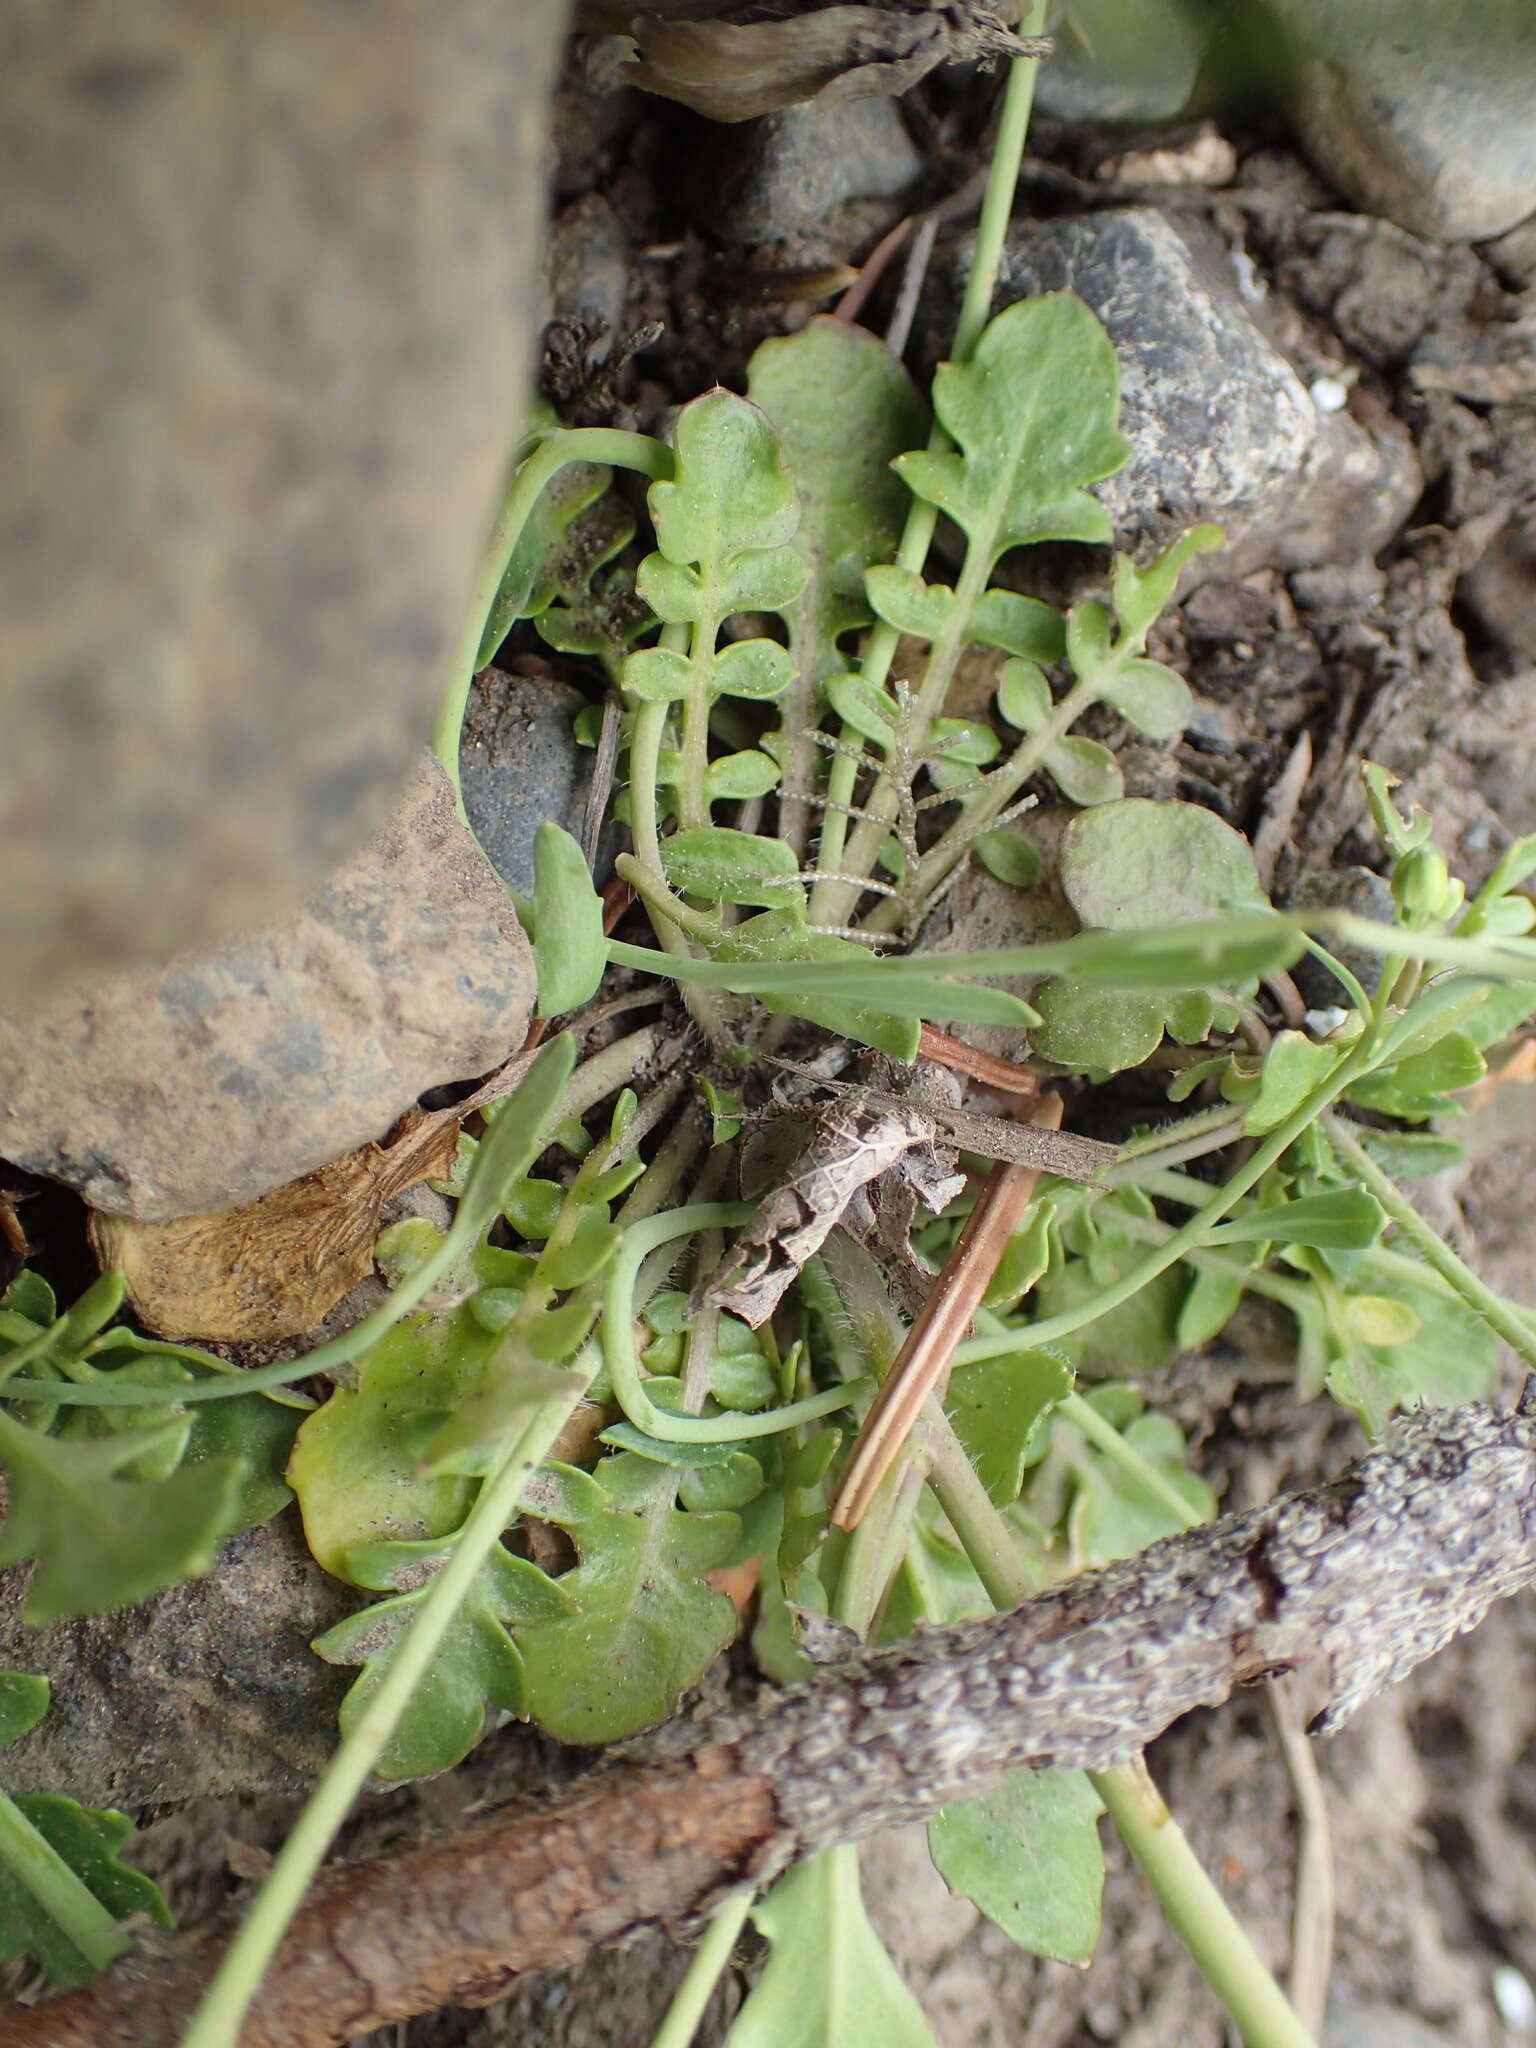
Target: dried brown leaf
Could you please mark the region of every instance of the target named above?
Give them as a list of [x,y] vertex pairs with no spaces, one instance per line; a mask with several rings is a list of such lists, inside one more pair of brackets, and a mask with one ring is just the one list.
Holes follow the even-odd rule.
[[208,1341],[267,1342],[308,1333],[371,1270],[380,1214],[389,1199],[421,1181],[447,1175],[454,1161],[460,1124],[470,1112],[512,1088],[526,1063],[522,1055],[500,1068],[467,1100],[445,1109],[407,1112],[384,1144],[369,1144],[243,1205],[154,1224],[102,1211],[89,1213],[89,1242],[104,1270],[113,1266],[123,1272],[129,1306],[144,1328],[161,1336]]
[[578,28],[629,33],[636,45],[636,60],[626,68],[632,83],[687,105],[712,120],[732,124],[810,100],[832,101],[902,94],[940,64],[1037,53],[1049,45],[1014,35],[994,12],[975,0],[944,0],[934,6],[852,5],[700,9],[694,2],[644,9],[612,4],[612,0],[589,0],[578,11]]

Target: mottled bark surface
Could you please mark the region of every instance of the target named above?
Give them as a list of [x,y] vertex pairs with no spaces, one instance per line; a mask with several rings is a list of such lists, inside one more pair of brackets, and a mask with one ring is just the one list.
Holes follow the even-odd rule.
[[[556,1803],[506,1814],[409,1853],[328,1872],[280,1954],[242,2038],[242,2048],[320,2048],[439,2004],[490,2000],[519,1972],[574,1960],[588,1947],[658,1921],[686,1921],[744,1876],[760,1880],[807,1851],[925,1817],[1019,1763],[1100,1768],[1128,1758],[1181,1715],[1269,1672],[1308,1669],[1328,1702],[1318,1722],[1330,1730],[1536,1575],[1536,1412],[1508,1414],[1467,1406],[1400,1421],[1385,1444],[1331,1484],[1154,1545],[1138,1556],[1053,1589],[1009,1614],[933,1630],[884,1652],[852,1658],[812,1687],[764,1690],[753,1707],[671,1731],[658,1747],[685,1753],[608,1767]],[[226,1936],[216,1930],[135,1959],[81,1991],[13,2019],[0,2038],[18,2048],[156,2048],[194,2003]]]

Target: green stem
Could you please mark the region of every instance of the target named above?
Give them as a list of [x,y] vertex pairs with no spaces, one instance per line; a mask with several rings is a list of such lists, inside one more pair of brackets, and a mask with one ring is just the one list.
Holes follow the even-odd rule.
[[713,608],[713,588],[707,584],[700,601],[712,624],[708,630],[701,621],[692,625],[688,651],[691,670],[691,687],[683,708],[681,732],[682,777],[676,793],[679,825],[685,828],[700,828],[710,824],[710,812],[706,794],[710,716],[714,695],[712,677],[716,656],[715,643],[718,622]]
[[1259,1957],[1157,1792],[1140,1759],[1089,1776],[1128,1849],[1147,1878],[1168,1921],[1251,2048],[1315,2048],[1315,2044]]
[[753,1203],[695,1203],[630,1224],[607,1269],[601,1334],[604,1356],[616,1399],[630,1423],[658,1441],[677,1443],[726,1443],[780,1432],[847,1406],[856,1389],[844,1386],[762,1413],[731,1412],[712,1417],[681,1416],[655,1406],[646,1393],[635,1354],[633,1327],[635,1283],[646,1255],[668,1242],[703,1230],[740,1225],[753,1213]]
[[925,1406],[922,1428],[932,1462],[930,1484],[949,1523],[993,1604],[1004,1611],[1019,1605],[1037,1590],[1037,1578],[1010,1526],[990,1498],[936,1397]]
[[714,1909],[710,1923],[696,1949],[661,2026],[652,2041],[651,2048],[688,2048],[703,2018],[716,1985],[729,1964],[737,1940],[751,1910],[753,1895],[749,1889],[724,1900]]
[[1526,1315],[1487,1286],[1458,1256],[1417,1212],[1386,1173],[1378,1166],[1341,1116],[1326,1114],[1322,1122],[1328,1141],[1385,1209],[1399,1229],[1432,1270],[1445,1280],[1468,1306],[1513,1349],[1529,1369],[1536,1370],[1536,1333]]
[[[662,864],[656,800],[660,751],[671,706],[642,699],[635,708],[630,747],[631,831],[636,852],[628,864],[622,855],[616,869],[640,894],[660,946],[673,958],[692,958],[685,933],[707,946],[714,929],[670,890]],[[693,984],[679,983],[685,1008],[718,1053],[732,1042],[720,996]],[[661,645],[680,652],[688,645],[688,626],[671,625],[663,629]]]
[[[631,780],[630,784],[631,830],[637,858],[662,883],[665,879],[661,860],[656,798],[659,756],[670,708],[666,703],[643,699],[635,708],[630,747]],[[677,629],[669,627],[663,633],[663,644]]]
[[[1010,62],[966,286],[951,350],[951,360],[964,363],[972,355],[989,316],[1008,225],[1011,217],[1035,88],[1038,60],[1020,57]],[[909,510],[895,558],[895,565],[921,575],[937,524],[937,507],[916,499]],[[870,631],[860,669],[861,676],[875,690],[883,690],[899,639],[897,631],[881,621]],[[812,924],[843,923],[857,897],[846,883],[821,882],[812,889],[809,914]],[[825,815],[817,865],[827,873],[843,872],[849,822],[844,812],[829,807]],[[858,772],[856,761],[834,755],[828,772],[828,804],[851,804]],[[1045,22],[1046,0],[1031,0],[1017,27],[1022,35],[1040,34]],[[884,840],[884,832],[866,834],[867,860],[862,867],[854,860],[854,873],[868,874]],[[935,421],[927,444],[930,452],[941,452],[953,445],[943,427]],[[858,736],[845,726],[841,736],[846,745],[856,744]]]
[[1142,1142],[1138,1150],[1132,1145],[1122,1146],[1118,1162],[1104,1173],[1098,1185],[1106,1188],[1130,1183],[1145,1187],[1149,1172],[1162,1171],[1208,1155],[1238,1140],[1243,1134],[1244,1111],[1223,1102],[1219,1109],[1187,1119],[1160,1132],[1158,1145]]
[[0,1793],[0,1867],[30,1893],[54,1925],[85,1958],[94,1972],[104,1969],[128,1946],[127,1939],[108,1910],[8,1795]]
[[869,1507],[850,1537],[839,1575],[834,1610],[837,1618],[862,1639],[867,1639],[874,1628],[889,1586],[899,1569],[911,1535],[928,1469],[926,1447],[919,1449],[910,1442],[903,1446],[879,1485]]
[[[690,906],[653,873],[648,863],[633,855],[618,854],[614,870],[633,888],[645,907],[661,943],[674,958],[690,957],[684,938],[691,937],[706,950],[720,939],[721,931],[718,920]],[[689,984],[683,983],[682,992],[687,993]]]
[[477,1575],[517,1512],[524,1487],[550,1450],[591,1375],[574,1371],[567,1390],[540,1407],[487,1480],[378,1686],[327,1766],[219,1967],[179,2048],[237,2048],[243,2018],[330,1844],[386,1746],[455,1619]]
[[452,652],[448,683],[432,730],[431,747],[451,781],[461,818],[465,817],[459,774],[460,737],[485,625],[515,549],[539,496],[561,468],[574,461],[629,467],[656,480],[670,478],[674,470],[671,450],[649,436],[612,429],[575,429],[555,433],[544,439],[516,466],[485,543],[466,604],[463,628]]
[[[1011,218],[1036,85],[1039,60],[1021,57],[1011,60],[989,167],[988,179],[980,207],[970,269],[955,332],[952,355],[957,362],[970,359],[989,319],[1004,242]],[[1044,31],[1047,12],[1046,0],[1032,0],[1020,13],[1015,27],[1021,36],[1036,36]]]
[[[1166,1917],[1251,2048],[1315,2048],[1313,2043],[1157,1793],[1141,1759],[1088,1775],[1124,1841],[1149,1882]],[[957,1485],[953,1460],[937,1459],[932,1479],[938,1499],[989,1595],[999,1607],[1014,1608],[1034,1589],[1009,1526],[979,1486]],[[1103,1446],[1143,1482],[1160,1492],[1162,1480],[1136,1453],[1118,1439],[1119,1451]],[[1184,1501],[1169,1501],[1186,1527],[1198,1521]]]
[[[1228,1182],[1213,1190],[1188,1221],[1127,1274],[1072,1309],[1021,1327],[1032,1347],[1067,1336],[1128,1300],[1201,1243],[1204,1237],[1261,1178],[1322,1111],[1369,1068],[1372,1049],[1363,1043],[1275,1130]],[[999,1356],[1018,1346],[1021,1330],[1009,1334],[968,1340],[957,1353],[957,1363]]]
[[1187,1530],[1200,1526],[1204,1519],[1177,1491],[1160,1471],[1146,1459],[1082,1396],[1069,1391],[1057,1405],[1055,1412],[1063,1417],[1141,1489],[1170,1512],[1181,1527]]
[[[1421,1289],[1457,1296],[1458,1290],[1418,1260],[1377,1243],[1362,1254],[1365,1267],[1384,1276]],[[1209,1195],[1209,1185],[1172,1170],[1152,1171],[1136,1183],[1145,1193],[1189,1207],[1198,1207]],[[1244,1287],[1266,1295],[1288,1307],[1311,1301],[1312,1283],[1259,1268],[1245,1269]],[[1163,1242],[1169,1226],[1157,1224],[1154,1219],[1127,1217],[1123,1220],[1129,1233],[1149,1242]],[[1191,1256],[1189,1263],[1235,1274],[1239,1263],[1229,1254],[1203,1250]]]

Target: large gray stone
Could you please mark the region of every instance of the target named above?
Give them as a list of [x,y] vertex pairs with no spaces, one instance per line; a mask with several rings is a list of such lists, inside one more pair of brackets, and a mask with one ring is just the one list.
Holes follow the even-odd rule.
[[606,358],[613,334],[622,320],[629,287],[629,249],[627,231],[617,209],[599,192],[588,192],[563,209],[552,224],[545,264],[546,307],[550,318],[565,321],[588,320],[607,332],[594,338],[593,359]]
[[477,677],[466,712],[460,752],[460,776],[466,812],[480,846],[502,880],[524,896],[533,893],[533,844],[540,823],[553,820],[580,838],[594,755],[575,742],[573,721],[589,700],[576,688],[552,676],[519,676],[492,668]]
[[1260,35],[1270,25],[1271,75],[1279,77],[1299,134],[1318,166],[1358,205],[1391,218],[1412,232],[1455,241],[1498,236],[1536,211],[1536,10],[1528,0],[1260,0],[1255,15]]
[[1077,0],[1053,22],[1054,50],[1041,66],[1034,101],[1041,113],[1066,122],[1111,125],[1159,123],[1175,119],[1191,101],[1214,24],[1210,15],[1192,0]]
[[386,826],[298,912],[249,938],[202,956],[183,954],[153,973],[106,978],[88,998],[67,995],[0,1021],[0,1156],[78,1188],[95,1207],[157,1222],[245,1202],[378,1138],[426,1088],[485,1073],[517,1047],[531,1009],[533,976],[529,947],[500,884],[456,814],[447,778],[426,758]]
[[[1063,288],[1076,292],[1102,321],[1117,353],[1122,393],[1120,424],[1132,447],[1126,467],[1093,488],[1112,514],[1120,546],[1149,546],[1198,521],[1220,523],[1228,544],[1203,570],[1227,577],[1260,567],[1295,568],[1376,551],[1397,530],[1421,491],[1421,479],[1407,439],[1372,434],[1344,412],[1323,413],[1289,361],[1259,328],[1241,292],[1231,252],[1200,222],[1173,223],[1150,208],[1125,208],[1012,228],[1006,243],[996,305]],[[956,272],[969,254],[963,243]]]
[[0,535],[0,832],[7,872],[0,912],[0,1002],[218,937],[284,911],[385,814],[424,739],[524,396],[543,200],[547,103],[565,10],[560,1],[268,0],[261,7],[209,6],[202,0],[12,0],[0,13]]

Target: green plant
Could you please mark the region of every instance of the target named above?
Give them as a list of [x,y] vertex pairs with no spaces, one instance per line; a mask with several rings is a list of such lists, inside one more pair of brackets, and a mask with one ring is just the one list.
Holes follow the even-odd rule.
[[[10,1796],[0,1793],[0,1962],[31,1956],[55,1985],[65,1987],[86,1981],[129,1946],[120,1923],[140,1914],[166,1929],[175,1924],[155,1883],[120,1859],[119,1853],[132,1830],[128,1818],[110,1809],[91,1809],[58,1794]],[[48,1712],[52,1688],[43,1676],[0,1671],[0,1747],[12,1743],[30,1731]]]
[[[647,1152],[648,1133],[678,1106],[672,1080],[630,1093],[623,1038],[574,1073],[575,1040],[557,1036],[461,1159],[451,1228],[401,1225],[378,1248],[394,1293],[360,1328],[300,1360],[232,1377],[219,1361],[125,1333],[110,1278],[63,1315],[31,1275],[0,1306],[0,1454],[13,1490],[0,1558],[40,1557],[32,1613],[92,1612],[206,1568],[219,1539],[296,1497],[322,1565],[377,1598],[314,1645],[359,1672],[342,1713],[343,1743],[184,2042],[222,2048],[347,1805],[369,1775],[404,1778],[452,1765],[503,1712],[575,1742],[613,1742],[672,1715],[739,1627],[718,1575],[755,1571],[754,1653],[779,1678],[808,1671],[795,1617],[817,1612],[877,1640],[1019,1599],[1036,1583],[1125,1555],[1214,1511],[1177,1428],[1146,1397],[1173,1353],[1213,1339],[1252,1294],[1293,1318],[1300,1401],[1329,1392],[1376,1432],[1395,1408],[1491,1392],[1497,1338],[1536,1366],[1536,1330],[1435,1236],[1396,1184],[1454,1152],[1440,1130],[1497,1045],[1536,1011],[1535,841],[1518,841],[1470,903],[1377,769],[1366,773],[1398,911],[1392,925],[1272,910],[1243,837],[1197,806],[1126,798],[1111,744],[1074,730],[1092,709],[1166,740],[1189,716],[1185,684],[1146,650],[1184,564],[1219,538],[1198,527],[1143,567],[1116,556],[1107,595],[1059,610],[995,580],[1003,557],[1040,542],[1111,540],[1093,485],[1121,462],[1113,351],[1084,306],[1057,295],[986,316],[1028,107],[1029,65],[1015,67],[953,361],[939,371],[926,449],[917,394],[870,338],[820,323],[758,351],[745,398],[713,390],[680,411],[672,444],[542,422],[510,478],[437,740],[450,772],[472,671],[517,618],[598,665],[623,693],[622,769],[633,853],[619,858],[657,944],[611,941],[581,851],[554,825],[540,831],[530,923],[544,1019],[585,1005],[614,967],[676,985],[704,1042],[702,1092]],[[751,1206],[719,1199],[766,1056],[826,1033],[910,1063],[929,1029],[949,1020],[1028,1030],[1031,1058],[1100,1088],[1131,1068],[1162,1074],[1175,1117],[1131,1132],[1112,1170],[1086,1186],[1047,1177],[1020,1226],[990,1252],[984,1299],[943,1387],[851,1534],[833,1516],[847,1445],[907,1339],[885,1265],[847,1236],[802,1259],[785,1308],[756,1332],[710,1299],[707,1282]],[[1097,1775],[1020,1773],[933,1824],[937,1867],[1027,1949],[1079,1962],[1094,1948],[1102,1867],[1096,1817],[1106,1809],[1253,2045],[1306,2039],[1137,1767]],[[856,1852],[837,1848],[719,1912],[660,2041],[683,2043],[750,1909],[772,1952],[731,2040],[927,2036],[861,1911]],[[1081,929],[1049,945],[891,956],[971,851],[1014,888],[1039,880],[1039,848],[1010,822],[1032,780],[1072,805],[1054,877]],[[1336,976],[1338,1012],[1275,1030],[1259,989],[1310,949]],[[968,646],[999,653],[994,723],[949,716],[950,683]],[[969,1188],[911,1235],[928,1267],[952,1256],[977,1194]],[[612,464],[645,474],[653,548],[627,566],[635,520],[607,488]],[[964,538],[952,585],[926,574],[940,512]],[[1370,991],[1324,946],[1330,939],[1382,958]],[[102,1507],[133,1522],[132,1545],[106,1542]],[[331,1389],[314,1409],[282,1390],[317,1377]],[[555,1456],[556,1438],[578,1412],[594,1425]]]

